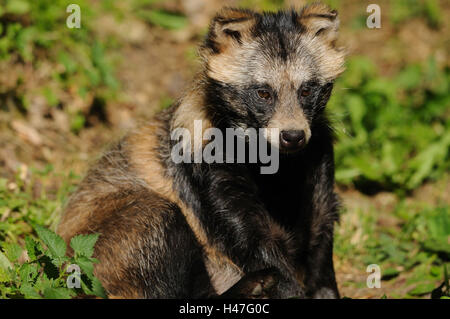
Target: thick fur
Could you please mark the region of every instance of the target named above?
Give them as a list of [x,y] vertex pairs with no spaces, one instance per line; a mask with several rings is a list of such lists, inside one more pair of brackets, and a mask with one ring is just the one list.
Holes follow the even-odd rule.
[[[151,123],[127,135],[92,167],[76,192],[70,200],[57,230],[68,241],[77,234],[101,233],[94,252],[100,263],[94,269],[110,296],[129,298],[261,297],[281,298],[292,297],[338,298],[332,259],[333,228],[338,216],[338,201],[334,191],[333,135],[324,110],[331,93],[334,79],[343,71],[344,54],[336,45],[338,23],[337,14],[325,6],[316,4],[305,8],[301,12],[289,11],[259,14],[252,11],[226,8],[215,17],[201,51],[204,66],[191,90],[177,103],[157,116]],[[272,175],[260,175],[259,164],[182,163],[175,165],[170,156],[174,143],[169,136],[175,128],[183,127],[193,131],[193,120],[203,120],[203,128],[258,128],[275,127],[281,130],[303,130],[306,134],[306,146],[298,152],[281,152],[279,172]],[[262,101],[256,93],[263,88],[271,94],[270,100]],[[278,144],[278,137],[269,137],[269,143]]]

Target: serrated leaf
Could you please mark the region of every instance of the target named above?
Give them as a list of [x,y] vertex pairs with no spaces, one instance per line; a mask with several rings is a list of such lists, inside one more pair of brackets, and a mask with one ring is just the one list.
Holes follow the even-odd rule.
[[98,240],[99,234],[91,234],[87,235],[79,235],[72,238],[70,242],[70,245],[74,251],[77,256],[79,256],[92,257],[94,250],[94,246],[97,240]]
[[0,269],[7,270],[12,268],[12,265],[6,256],[0,251]]
[[39,259],[39,264],[44,267],[43,268],[44,271],[43,278],[51,279],[55,279],[59,277],[59,271],[57,266],[49,256],[45,255]]
[[28,255],[30,259],[30,261],[35,261],[40,254],[41,256],[43,250],[41,244],[33,239],[29,236],[28,235],[25,239],[25,246],[27,250]]
[[82,278],[81,285],[83,291],[86,295],[90,295],[90,296],[94,295],[99,297],[102,298],[107,298],[107,296],[106,292],[101,283],[96,277],[90,278],[88,278],[84,273],[81,278]]
[[[35,228],[37,233],[39,237],[44,243],[48,248],[50,252],[52,258],[57,260],[61,259],[65,257],[66,251],[66,245],[63,239],[58,235],[46,228],[36,224]],[[58,260],[58,264],[62,263]]]
[[76,293],[72,290],[67,288],[60,288],[48,287],[44,289],[44,297],[47,299],[71,299],[75,294]]
[[33,282],[36,277],[38,274],[38,265],[36,264],[30,264],[26,263],[21,266],[19,270],[19,275],[22,283],[27,282]]
[[5,269],[1,268],[0,269],[0,283],[5,282],[9,282],[11,280],[9,271]]
[[106,291],[105,290],[101,283],[95,276],[92,282],[92,291],[95,296],[106,299],[107,297]]
[[42,299],[42,296],[29,284],[26,283],[22,284],[19,290],[24,296],[27,299]]
[[80,267],[82,271],[88,278],[92,280],[94,276],[93,275],[94,266],[92,261],[88,258],[84,256],[80,256],[80,257],[75,258],[75,264],[76,264]]
[[13,263],[17,261],[21,255],[22,253],[22,249],[19,245],[11,243],[3,243],[3,249],[8,260]]

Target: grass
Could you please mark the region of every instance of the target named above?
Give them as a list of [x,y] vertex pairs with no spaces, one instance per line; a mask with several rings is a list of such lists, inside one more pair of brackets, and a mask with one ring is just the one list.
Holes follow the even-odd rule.
[[338,93],[334,95],[329,105],[331,112],[337,116],[338,143],[336,149],[337,181],[342,184],[351,184],[364,191],[388,190],[402,193],[413,190],[427,180],[435,180],[450,169],[449,157],[450,143],[450,118],[449,114],[450,98],[450,69],[438,69],[433,57],[421,64],[411,64],[404,68],[397,74],[388,78],[378,75],[374,64],[368,59],[361,57],[353,57],[348,63],[347,70],[338,82],[336,89]]
[[[29,65],[37,72],[47,75],[36,84],[35,79],[19,75],[14,83],[0,87],[0,94],[5,100],[4,105],[12,104],[24,114],[29,112],[30,101],[34,95],[43,95],[50,106],[62,108],[69,117],[71,130],[75,133],[79,132],[86,124],[84,108],[97,98],[110,98],[118,88],[118,83],[115,77],[110,56],[106,57],[105,50],[114,48],[112,39],[98,40],[95,28],[90,22],[95,20],[103,12],[86,1],[77,1],[82,11],[82,29],[70,29],[65,26],[67,15],[65,8],[72,2],[67,0],[45,0],[41,1],[19,0],[1,0],[0,5],[0,62],[4,64],[22,64]],[[79,106],[68,108],[67,104],[76,99],[82,100]],[[43,70],[50,65],[54,66],[50,71]],[[7,103],[12,99],[16,103]]]
[[[423,61],[406,61],[393,72],[383,73],[376,62],[363,55],[349,57],[346,73],[338,81],[328,107],[336,129],[336,180],[345,204],[336,230],[335,247],[338,274],[358,272],[364,275],[340,281],[343,292],[367,291],[365,269],[370,263],[381,266],[383,291],[374,290],[366,296],[381,298],[450,298],[450,201],[448,195],[450,160],[450,69],[439,62],[436,54]],[[70,134],[76,137],[101,125],[89,120],[92,110],[115,105],[122,88],[117,71],[120,65],[117,53],[124,45],[119,38],[108,33],[100,33],[95,21],[106,14],[120,20],[135,19],[144,23],[156,32],[167,36],[188,27],[188,17],[161,0],[136,0],[120,3],[108,0],[96,2],[78,1],[83,13],[81,29],[76,31],[60,26],[65,24],[67,1],[0,0],[0,67],[10,71],[12,81],[0,83],[0,112],[10,118],[27,119],[32,112],[31,102],[36,96],[43,97],[47,108],[57,110],[67,116]],[[65,255],[67,248],[54,233],[63,205],[82,178],[65,167],[55,171],[52,160],[48,160],[46,167],[33,162],[20,166],[12,176],[0,168],[0,298],[69,298],[88,295],[104,296],[100,285],[92,275],[94,260],[90,251],[95,242],[94,238],[79,238],[72,246],[76,254],[70,258]],[[395,33],[408,21],[422,20],[432,32],[441,32],[445,17],[437,0],[405,0],[392,3],[388,15]],[[65,284],[70,275],[66,268],[72,263],[82,265],[81,288],[67,291]],[[243,0],[241,4],[248,7],[274,10],[283,6],[284,0]],[[356,12],[347,25],[351,32],[364,31],[364,13]],[[174,99],[163,91],[159,103],[161,108],[167,107]],[[342,8],[346,1],[328,1],[333,7]],[[185,58],[191,60],[193,43],[189,43]],[[429,188],[433,194],[429,200],[420,194]],[[398,45],[394,35],[389,42]]]
[[[0,298],[17,298],[38,299],[42,298],[57,299],[66,299],[78,296],[95,296],[106,298],[105,292],[97,278],[93,274],[93,265],[99,261],[92,257],[94,245],[99,235],[82,235],[74,237],[69,244],[75,253],[70,258],[66,254],[67,248],[65,242],[49,228],[54,229],[57,223],[62,202],[73,189],[75,182],[80,178],[72,174],[62,176],[64,182],[53,192],[47,192],[44,187],[37,186],[55,179],[55,175],[50,167],[43,171],[21,171],[14,182],[4,179],[0,179],[0,249]],[[68,267],[73,264],[80,266],[74,270]],[[74,287],[68,287],[68,282],[74,282]],[[77,279],[80,285],[75,285]]]
[[[445,204],[435,206],[415,201],[411,203],[401,200],[388,212],[383,212],[372,206],[364,209],[360,208],[350,213],[346,211],[342,212],[340,225],[337,226],[335,241],[335,254],[341,259],[356,265],[362,269],[371,264],[376,264],[380,266],[382,275],[382,285],[400,288],[399,290],[392,289],[387,294],[387,298],[411,298],[430,294],[434,291],[434,297],[448,296],[448,289],[445,293],[438,287],[443,283],[449,284],[448,272],[450,268],[450,247],[449,243],[450,223],[450,206]],[[365,282],[355,282],[349,284],[364,286]]]

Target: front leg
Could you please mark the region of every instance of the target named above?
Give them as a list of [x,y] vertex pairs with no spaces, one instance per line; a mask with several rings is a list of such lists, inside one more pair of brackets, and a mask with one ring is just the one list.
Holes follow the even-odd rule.
[[196,167],[202,170],[201,174],[192,173],[186,176],[198,176],[202,177],[189,186],[196,191],[186,202],[194,203],[193,210],[200,223],[204,229],[210,245],[228,257],[246,274],[266,269],[275,268],[280,274],[271,297],[276,298],[302,297],[304,293],[295,276],[295,268],[293,263],[294,251],[289,235],[277,224],[273,221],[257,194],[257,188],[247,171],[245,166],[237,164],[232,166],[215,164],[207,167]]
[[338,218],[339,201],[337,196],[334,191],[334,171],[333,154],[332,149],[316,161],[317,165],[309,171],[313,173],[308,177],[310,189],[310,201],[308,206],[311,212],[310,219],[310,234],[308,246],[306,254],[306,271],[305,282],[307,289],[307,296],[312,298],[327,299],[339,298],[339,293],[337,287],[333,263],[333,243],[334,225]]
[[321,238],[321,242],[314,247],[315,251],[308,259],[308,274],[306,279],[307,293],[308,296],[315,299],[334,299],[339,298],[339,293],[337,287],[332,257],[333,245],[332,240],[325,238]]
[[280,289],[278,285],[283,279],[279,272],[275,269],[266,269],[255,272],[246,275],[233,286],[216,298],[223,299],[262,299],[275,298],[279,293]]

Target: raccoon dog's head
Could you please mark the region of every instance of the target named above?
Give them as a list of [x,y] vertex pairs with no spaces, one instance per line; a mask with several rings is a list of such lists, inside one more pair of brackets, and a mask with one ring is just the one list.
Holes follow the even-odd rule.
[[270,143],[277,145],[282,152],[293,152],[306,145],[314,133],[314,124],[320,119],[331,92],[334,80],[344,69],[344,51],[336,47],[337,33],[339,23],[336,11],[332,11],[325,5],[316,4],[303,8],[300,12],[286,11],[259,14],[248,10],[226,8],[215,17],[211,24],[209,33],[200,53],[204,61],[207,86],[208,106],[213,122],[222,127],[259,128],[279,128],[280,136],[266,136]]

